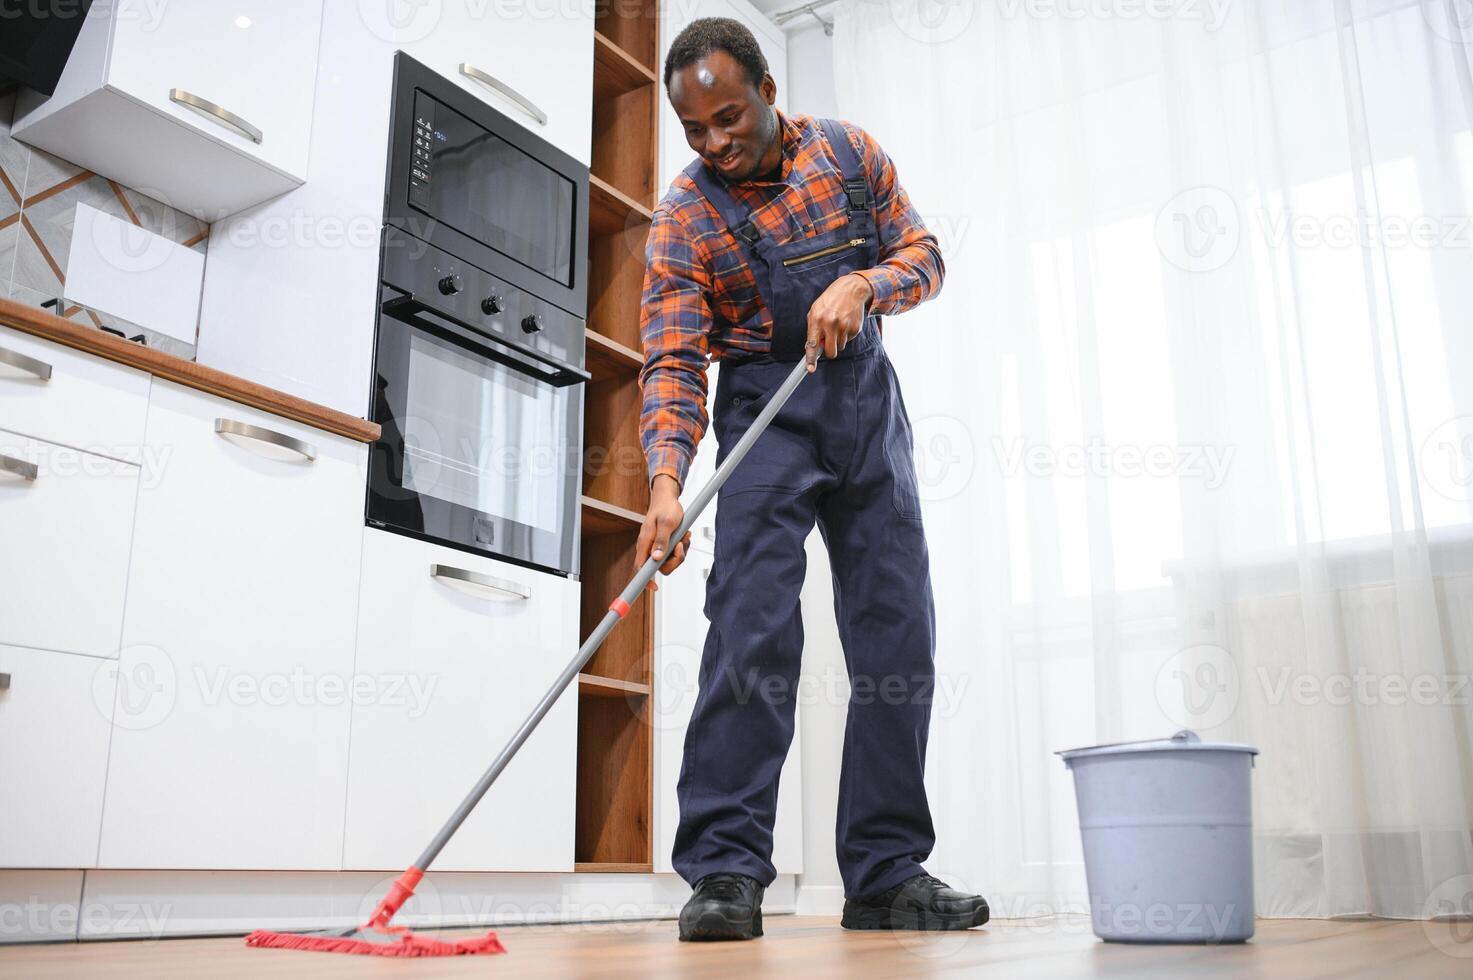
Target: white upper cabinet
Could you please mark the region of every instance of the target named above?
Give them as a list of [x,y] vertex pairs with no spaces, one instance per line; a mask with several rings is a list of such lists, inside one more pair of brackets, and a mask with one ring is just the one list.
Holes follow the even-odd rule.
[[18,98],[13,135],[210,222],[302,184],[307,174],[323,0],[234,0],[230,3],[146,3],[141,0],[94,4],[53,97],[27,91]]
[[365,21],[375,33],[389,33],[405,52],[585,164],[591,160],[591,128],[594,14],[593,0],[520,0],[510,3],[482,0],[446,0],[413,8],[407,3],[360,4]]

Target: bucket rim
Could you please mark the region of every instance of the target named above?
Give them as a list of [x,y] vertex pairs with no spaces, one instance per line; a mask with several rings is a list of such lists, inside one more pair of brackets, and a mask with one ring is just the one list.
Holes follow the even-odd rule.
[[1224,742],[1202,742],[1195,732],[1183,730],[1170,737],[1082,747],[1057,751],[1054,753],[1067,763],[1075,759],[1104,756],[1153,752],[1202,751],[1237,752],[1253,755],[1259,754],[1259,748],[1242,743]]

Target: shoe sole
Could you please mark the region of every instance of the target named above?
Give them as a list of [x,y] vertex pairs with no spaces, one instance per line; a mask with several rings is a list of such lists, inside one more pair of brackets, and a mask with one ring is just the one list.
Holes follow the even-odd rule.
[[845,909],[840,923],[843,928],[853,930],[886,930],[941,931],[964,930],[985,924],[990,919],[990,910],[986,905],[974,912],[949,914],[930,912],[915,912],[885,908]]
[[688,942],[749,940],[763,935],[762,917],[760,907],[750,919],[732,919],[717,912],[707,912],[692,922],[681,921],[679,925],[679,940]]

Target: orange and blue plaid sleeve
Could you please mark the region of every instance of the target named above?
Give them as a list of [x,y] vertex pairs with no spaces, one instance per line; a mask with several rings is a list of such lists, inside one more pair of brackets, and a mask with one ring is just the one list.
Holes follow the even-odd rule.
[[688,468],[707,425],[707,371],[711,317],[709,302],[710,278],[695,249],[693,239],[676,215],[663,207],[656,210],[646,243],[646,269],[642,295],[640,330],[645,359],[639,375],[642,398],[640,437],[647,461],[649,481],[661,473],[669,474],[683,487]]
[[876,267],[858,272],[871,284],[873,296],[869,311],[883,315],[903,313],[935,295],[942,285],[945,269],[936,237],[925,226],[899,181],[894,163],[876,140],[859,127],[851,126],[848,131],[858,139],[856,144],[875,195],[874,207],[881,245],[880,262]]

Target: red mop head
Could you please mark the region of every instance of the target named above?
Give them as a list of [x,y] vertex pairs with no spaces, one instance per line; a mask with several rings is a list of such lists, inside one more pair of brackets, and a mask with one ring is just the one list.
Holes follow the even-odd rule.
[[303,934],[257,930],[246,937],[245,943],[251,947],[293,949],[368,955],[416,957],[489,954],[507,952],[493,931],[478,937],[448,941],[417,935],[405,928],[392,926],[388,923],[413,893],[424,872],[412,867],[402,873],[365,925],[354,929]]

